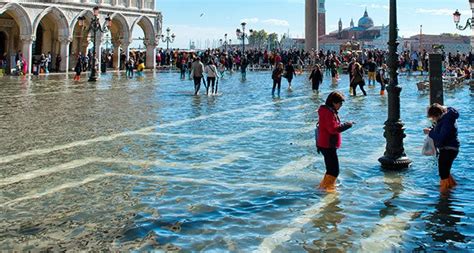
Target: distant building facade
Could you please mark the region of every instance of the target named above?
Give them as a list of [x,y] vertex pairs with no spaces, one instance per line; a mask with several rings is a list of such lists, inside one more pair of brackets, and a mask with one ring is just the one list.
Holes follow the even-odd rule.
[[425,34],[421,34],[419,35],[415,35],[408,38],[403,38],[400,46],[403,50],[414,51],[422,51],[423,49],[428,52],[432,52],[434,51],[433,47],[443,46],[445,53],[455,53],[459,52],[463,53],[467,53],[471,51],[471,38],[468,36],[463,36],[455,34],[428,35]]
[[[26,0],[0,0],[0,55],[6,54],[9,63],[9,67],[13,67],[16,52],[21,51],[28,63],[29,70],[31,74],[32,59],[39,54],[51,52],[54,61],[57,55],[61,56],[60,70],[65,71],[73,67],[79,53],[85,54],[91,39],[91,35],[87,33],[87,29],[93,16],[92,9],[95,5],[100,7],[100,13],[99,17],[102,24],[108,14],[112,20],[112,24],[110,28],[111,42],[114,48],[114,67],[118,68],[120,64],[120,49],[126,52],[127,58],[130,45],[133,39],[132,34],[135,27],[142,27],[145,36],[144,41],[146,49],[146,66],[152,69],[155,65],[156,48],[162,28],[162,14],[155,10],[155,0],[44,0],[40,1]],[[100,33],[96,43],[96,51],[99,58],[104,37]],[[85,17],[84,26],[80,27],[79,17]]]

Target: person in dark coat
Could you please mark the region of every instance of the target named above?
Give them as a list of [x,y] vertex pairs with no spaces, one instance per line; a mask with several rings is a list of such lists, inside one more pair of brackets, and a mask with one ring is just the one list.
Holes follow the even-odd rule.
[[364,79],[364,72],[361,65],[359,63],[355,63],[353,71],[353,75],[351,81],[352,93],[353,91],[353,96],[356,96],[356,89],[358,85],[365,96],[367,96],[367,94],[365,90],[364,89],[365,82]]
[[288,89],[291,90],[292,88],[291,84],[295,74],[295,70],[291,60],[289,60],[287,65],[285,69],[286,74],[285,75],[286,80],[287,78],[288,84]]
[[319,92],[319,87],[320,85],[323,81],[323,75],[321,71],[320,66],[319,64],[316,64],[309,77],[309,81],[310,79],[312,83],[312,88],[313,92]]
[[447,108],[435,103],[428,108],[428,116],[435,124],[435,126],[431,128],[425,128],[424,133],[434,140],[434,144],[438,151],[438,166],[440,179],[440,191],[445,192],[456,185],[456,182],[451,174],[452,165],[459,152],[460,144],[458,137],[458,133],[456,121],[459,117],[457,110],[451,107],[447,107]]
[[283,63],[279,62],[273,71],[272,74],[273,85],[272,92],[272,96],[276,95],[275,94],[275,90],[277,87],[278,95],[280,97],[281,83],[283,72]]
[[337,152],[337,149],[341,147],[342,140],[341,133],[347,130],[353,126],[354,122],[341,123],[338,114],[339,109],[341,108],[344,101],[344,97],[338,90],[330,93],[326,100],[326,103],[320,107],[318,111],[319,121],[319,125],[317,129],[317,136],[316,145],[318,152],[323,153],[326,169],[326,173],[318,188],[328,191],[335,191],[335,183],[339,173],[339,164]]
[[75,70],[76,74],[74,78],[75,81],[80,81],[80,78],[83,66],[82,67],[81,57],[78,57],[75,68],[74,67],[74,72]]

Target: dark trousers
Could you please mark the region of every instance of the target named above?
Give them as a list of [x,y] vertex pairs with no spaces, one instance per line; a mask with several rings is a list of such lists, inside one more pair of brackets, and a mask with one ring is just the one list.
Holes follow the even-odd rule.
[[339,173],[339,163],[338,159],[337,150],[336,148],[318,148],[319,150],[323,155],[326,168],[326,174],[336,177],[338,177]]
[[197,95],[200,89],[201,83],[201,81],[202,77],[196,77],[192,78],[194,79],[195,95]]
[[353,96],[356,96],[356,90],[357,86],[359,86],[365,97],[366,95],[367,97],[367,94],[365,90],[364,89],[365,82],[364,81],[360,81],[362,82],[354,83],[352,84]]
[[457,156],[458,155],[458,151],[454,150],[445,150],[441,149],[439,153],[438,162],[439,175],[441,179],[446,179],[449,177],[453,162]]
[[312,90],[314,91],[315,90],[319,90],[319,87],[320,83],[318,82],[312,82]]
[[278,87],[278,95],[280,95],[281,85],[281,78],[279,79],[274,79],[273,82],[272,95],[274,95],[276,87],[277,89]]
[[[216,81],[216,77],[207,77],[207,86],[208,84],[206,91],[206,93],[208,93],[210,86],[211,88],[211,93],[214,93],[214,89]],[[217,86],[216,88],[216,93],[217,91]]]

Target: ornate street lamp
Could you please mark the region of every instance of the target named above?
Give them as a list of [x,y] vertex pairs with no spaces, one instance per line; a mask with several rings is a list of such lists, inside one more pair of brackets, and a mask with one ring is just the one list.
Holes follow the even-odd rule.
[[176,37],[174,33],[170,35],[171,30],[172,29],[168,28],[166,30],[167,33],[166,37],[163,35],[161,35],[162,41],[163,43],[167,43],[167,52],[169,49],[169,44],[174,42],[174,41]]
[[[92,64],[91,73],[88,81],[93,82],[97,81],[98,77],[97,78],[96,59],[96,44],[97,34],[98,32],[103,33],[104,33],[108,32],[112,24],[112,21],[109,14],[107,16],[103,25],[100,25],[99,12],[100,11],[98,6],[97,6],[93,8],[93,17],[90,23],[90,27],[88,29],[87,34],[89,34],[92,30],[93,34],[93,38],[92,39],[93,45],[92,52],[93,50]],[[84,27],[84,23],[85,17],[79,17],[78,19],[78,23],[80,27]]]
[[[239,40],[242,40],[242,54],[245,54],[245,39],[248,38],[248,34],[245,31],[246,23],[244,22],[241,23],[242,29],[243,30],[237,29],[236,30],[236,35]],[[253,30],[251,29],[248,31],[251,33],[253,33]]]
[[454,23],[455,23],[457,29],[460,30],[464,30],[468,28],[472,28],[472,24],[473,20],[472,18],[467,19],[465,27],[459,26],[461,15],[461,14],[457,9],[453,14]]
[[379,158],[379,161],[384,169],[401,169],[409,167],[412,161],[406,156],[403,144],[403,140],[406,136],[404,132],[404,124],[401,119],[400,114],[400,94],[402,89],[398,84],[398,57],[397,48],[399,44],[397,40],[398,36],[396,0],[390,0],[389,43],[389,57],[388,61],[390,78],[389,85],[387,86],[388,98],[388,118],[384,126],[385,131],[384,136],[386,139],[386,149],[383,157]]
[[219,40],[221,44],[221,46],[224,46],[224,52],[227,52],[227,47],[229,44],[231,40],[228,40],[227,38],[228,34],[226,33],[224,36],[224,40],[222,39]]

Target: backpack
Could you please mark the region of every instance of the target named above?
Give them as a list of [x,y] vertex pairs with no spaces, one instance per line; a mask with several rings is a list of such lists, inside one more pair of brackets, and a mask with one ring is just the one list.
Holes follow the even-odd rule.
[[278,78],[278,71],[279,73],[278,69],[275,68],[272,73],[272,79],[275,80]]
[[382,77],[380,69],[378,72],[377,70],[376,76],[376,80],[378,83],[382,83]]

